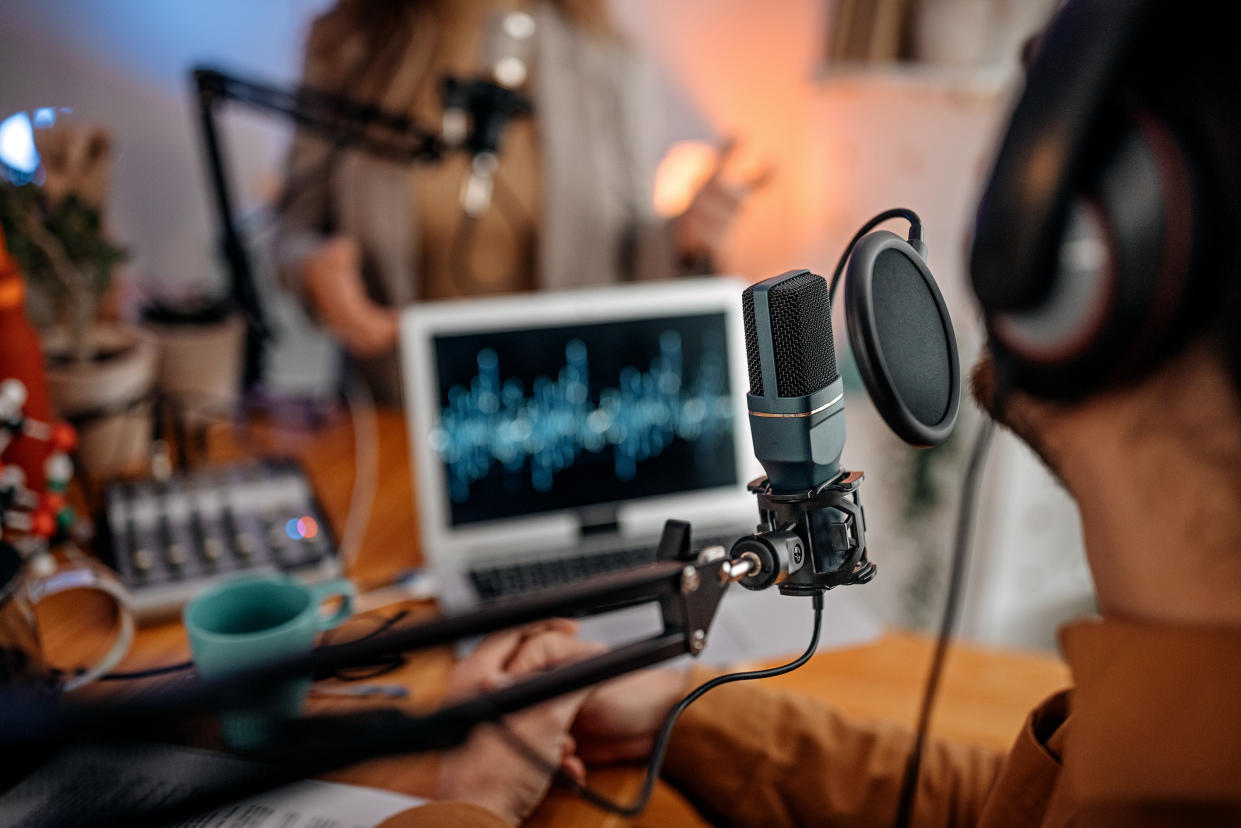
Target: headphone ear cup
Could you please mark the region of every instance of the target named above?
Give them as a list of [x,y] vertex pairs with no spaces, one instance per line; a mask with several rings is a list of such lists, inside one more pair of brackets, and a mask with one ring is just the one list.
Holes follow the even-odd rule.
[[988,321],[994,347],[1006,381],[1039,396],[1063,399],[1079,398],[1104,384],[1139,377],[1168,349],[1168,340],[1184,318],[1195,243],[1195,190],[1186,156],[1168,127],[1139,110],[1108,141],[1070,208],[1047,298],[1034,308],[993,314]]

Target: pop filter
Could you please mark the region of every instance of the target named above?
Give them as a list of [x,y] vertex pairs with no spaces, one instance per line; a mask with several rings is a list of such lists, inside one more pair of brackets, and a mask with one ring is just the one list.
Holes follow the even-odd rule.
[[958,414],[961,389],[961,373],[954,330],[941,293],[922,256],[909,242],[890,232],[879,230],[858,239],[849,261],[846,282],[845,311],[850,342],[861,377],[876,408],[893,431],[913,446],[928,447],[940,444],[952,433]]

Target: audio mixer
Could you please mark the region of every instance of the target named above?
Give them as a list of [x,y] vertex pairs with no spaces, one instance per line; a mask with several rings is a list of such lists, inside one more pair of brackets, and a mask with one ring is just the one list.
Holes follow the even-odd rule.
[[336,577],[341,570],[335,544],[315,494],[299,465],[291,459],[265,459],[252,463],[195,469],[163,480],[151,479],[110,484],[106,490],[102,534],[110,563],[131,592],[138,616],[145,619],[173,615],[197,592],[218,579],[247,572],[280,571],[308,581]]

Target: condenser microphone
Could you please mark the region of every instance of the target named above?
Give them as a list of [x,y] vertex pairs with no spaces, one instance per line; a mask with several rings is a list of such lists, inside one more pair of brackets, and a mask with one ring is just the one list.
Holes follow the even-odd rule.
[[442,87],[444,110],[442,131],[445,143],[451,147],[462,147],[473,155],[470,168],[464,177],[460,194],[461,207],[468,216],[477,219],[487,212],[491,205],[501,141],[508,124],[513,118],[530,115],[532,107],[531,99],[522,91],[527,84],[534,58],[536,20],[526,11],[493,12],[487,17],[482,35],[479,59],[481,77],[467,80],[450,75],[443,78]]
[[[754,453],[768,475],[748,484],[760,507],[758,531],[735,542],[729,553],[733,560],[749,559],[752,572],[739,583],[754,590],[778,585],[783,594],[805,595],[847,584],[867,583],[877,570],[867,557],[864,515],[859,495],[863,474],[840,466],[845,440],[843,382],[838,371],[831,324],[831,300],[848,264],[846,313],[852,356],[873,403],[893,431],[913,446],[937,446],[951,434],[957,418],[961,381],[955,336],[946,305],[927,266],[920,219],[911,211],[897,208],[877,215],[852,238],[829,284],[808,270],[792,270],[745,289],[742,299],[750,387],[747,400]],[[908,240],[874,227],[893,218],[906,218],[911,226]]]
[[845,439],[843,383],[837,369],[831,322],[831,309],[826,280],[806,270],[793,270],[750,286],[743,293],[743,311],[750,387],[747,402],[754,452],[768,476],[772,491],[779,493],[808,492],[837,475]]

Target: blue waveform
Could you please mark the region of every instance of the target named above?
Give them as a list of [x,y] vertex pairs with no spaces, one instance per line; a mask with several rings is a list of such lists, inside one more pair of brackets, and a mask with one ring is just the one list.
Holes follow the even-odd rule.
[[542,493],[551,489],[555,474],[573,465],[583,452],[598,453],[611,447],[617,480],[633,481],[641,462],[659,456],[677,437],[687,441],[731,435],[733,412],[720,345],[705,348],[693,386],[684,388],[681,337],[675,330],[665,330],[659,337],[659,352],[645,372],[628,365],[619,371],[617,386],[603,389],[593,401],[590,396],[587,347],[577,338],[565,344],[565,360],[554,378],[537,376],[528,394],[518,378],[501,379],[500,357],[493,349],[481,349],[476,356],[478,372],[466,385],[453,385],[430,440],[446,466],[450,496],[456,503],[468,500],[471,484],[487,476],[497,463],[509,472],[519,472],[528,462],[531,488]]

